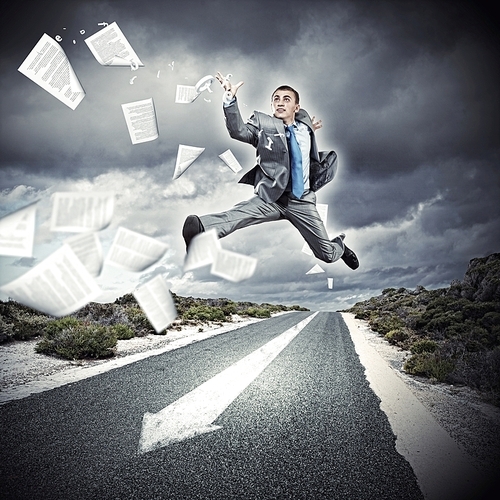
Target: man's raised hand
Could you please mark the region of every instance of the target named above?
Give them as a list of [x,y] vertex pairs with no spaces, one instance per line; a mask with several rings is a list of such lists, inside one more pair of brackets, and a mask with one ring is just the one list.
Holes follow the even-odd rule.
[[318,130],[318,129],[322,128],[322,120],[319,120],[315,121],[316,119],[314,115],[312,118],[312,122],[314,131]]
[[225,91],[230,93],[233,98],[236,95],[237,91],[244,83],[245,82],[241,81],[240,82],[236,84],[232,84],[227,77],[224,76],[218,71],[216,75],[216,79],[218,80]]

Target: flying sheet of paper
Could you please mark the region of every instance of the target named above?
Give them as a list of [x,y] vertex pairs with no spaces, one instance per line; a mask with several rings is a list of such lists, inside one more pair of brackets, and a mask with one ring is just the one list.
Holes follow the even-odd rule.
[[144,66],[117,24],[113,22],[96,33],[85,39],[85,42],[96,59],[101,65],[110,66],[129,66],[133,69]]
[[186,104],[191,103],[201,94],[196,91],[195,86],[181,85],[177,85],[176,90],[175,103],[179,103]]
[[25,257],[32,257],[36,214],[36,202],[14,212],[0,219],[0,254],[5,255]]
[[71,314],[99,296],[102,292],[92,277],[69,246],[65,244],[39,264],[17,279],[1,287],[0,290],[17,301],[47,314],[59,317]]
[[[328,208],[328,204],[317,204],[316,207],[318,211],[319,215],[325,226],[326,228],[327,220]],[[302,248],[302,252],[308,255],[313,255],[312,251],[307,243],[304,243],[303,247]]]
[[333,289],[334,281],[334,279],[332,278],[327,278],[328,287],[329,289]]
[[229,148],[228,150],[227,150],[223,153],[219,155],[219,156],[230,169],[235,173],[237,173],[242,170],[242,168],[240,164]]
[[103,255],[101,243],[97,233],[93,232],[88,232],[73,236],[65,240],[65,243],[68,244],[85,267],[91,276],[98,277],[102,271],[103,261]]
[[211,274],[218,276],[233,282],[238,282],[249,278],[254,274],[257,263],[257,259],[231,251],[225,250],[219,250],[216,255],[215,259],[210,270]]
[[183,271],[186,272],[213,263],[216,255],[222,248],[215,229],[212,229],[197,235],[191,240],[185,260]]
[[318,264],[317,263],[314,267],[309,270],[306,274],[316,274],[325,272],[322,267]]
[[160,259],[165,253],[167,249],[167,245],[152,238],[122,227],[119,227],[114,239],[105,259],[105,263],[134,272],[140,272],[148,268]]
[[106,228],[110,223],[113,215],[115,198],[114,193],[106,192],[55,192],[52,198],[53,202],[50,231],[81,232],[98,231]]
[[122,109],[132,144],[139,144],[157,139],[159,136],[156,113],[152,97],[148,99],[122,104]]
[[17,70],[23,74],[66,105],[74,111],[86,95],[62,47],[53,39],[49,35],[44,34]]
[[177,313],[172,296],[165,280],[162,276],[159,275],[154,278],[134,291],[133,294],[140,306],[157,333],[159,333],[169,326],[177,318]]
[[187,169],[203,152],[205,148],[189,146],[185,145],[179,145],[173,177],[173,179],[179,178]]

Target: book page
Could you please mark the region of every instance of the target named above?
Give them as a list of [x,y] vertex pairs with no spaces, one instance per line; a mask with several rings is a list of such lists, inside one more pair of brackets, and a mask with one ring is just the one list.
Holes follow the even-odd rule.
[[219,156],[230,169],[235,173],[237,173],[242,170],[242,168],[240,164],[233,154],[229,148],[228,150],[227,150],[223,153],[219,155]]
[[193,102],[201,94],[196,91],[196,87],[194,86],[181,85],[177,85],[176,90],[175,103],[182,103],[184,104]]
[[86,95],[62,47],[53,39],[49,35],[44,34],[17,70],[23,74],[66,105],[74,111]]
[[0,254],[5,255],[25,257],[32,257],[35,228],[36,210],[36,202],[3,217],[0,221]]
[[65,240],[65,243],[71,247],[75,254],[85,267],[91,276],[98,277],[102,271],[103,261],[103,257],[102,246],[97,233],[93,232],[89,232],[76,235]]
[[52,197],[53,202],[50,231],[80,232],[97,231],[104,229],[110,224],[114,210],[114,193],[106,192],[56,192]]
[[211,268],[211,274],[218,276],[233,282],[238,282],[247,279],[253,275],[257,264],[257,259],[230,251],[226,250],[220,250],[217,253]]
[[179,145],[175,168],[173,176],[173,179],[176,179],[181,176],[188,167],[201,155],[205,148],[189,146],[185,145]]
[[334,279],[332,278],[327,278],[327,282],[328,286],[329,289],[333,289],[334,283]]
[[129,66],[133,69],[145,66],[139,58],[115,21],[84,40],[85,42],[96,59],[101,65],[110,66]]
[[186,272],[213,263],[216,255],[222,248],[215,229],[212,229],[197,235],[191,240],[185,260],[183,271]]
[[[318,211],[319,215],[325,226],[326,228],[327,220],[328,208],[328,204],[317,204],[316,207]],[[306,254],[309,255],[313,256],[313,253],[308,244],[305,242],[303,246],[301,251]]]
[[154,140],[159,137],[156,114],[153,99],[149,98],[144,100],[123,104],[121,105],[132,144],[138,144]]
[[177,313],[173,299],[167,284],[162,276],[159,275],[154,278],[134,291],[133,294],[148,319],[157,333],[159,333],[169,326],[177,317]]
[[99,296],[102,291],[69,246],[65,244],[39,264],[17,279],[1,287],[1,291],[22,304],[53,316],[59,317],[71,314]]
[[155,239],[141,234],[122,227],[119,227],[112,244],[105,259],[105,263],[134,272],[140,272],[148,268],[160,259],[165,253],[167,249],[167,245],[158,241]]

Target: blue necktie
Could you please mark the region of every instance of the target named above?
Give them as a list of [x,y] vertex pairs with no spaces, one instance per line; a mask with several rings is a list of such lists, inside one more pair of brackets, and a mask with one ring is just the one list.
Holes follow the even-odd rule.
[[291,171],[292,189],[292,193],[295,197],[300,199],[304,191],[303,171],[302,164],[302,154],[292,125],[286,127],[288,132],[287,137],[290,156]]

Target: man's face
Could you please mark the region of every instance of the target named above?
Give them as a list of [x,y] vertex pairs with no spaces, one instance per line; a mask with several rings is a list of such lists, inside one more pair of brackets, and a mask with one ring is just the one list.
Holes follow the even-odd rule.
[[282,119],[286,125],[293,123],[295,117],[295,113],[300,109],[300,105],[296,103],[295,99],[295,95],[292,91],[284,90],[278,90],[273,94],[271,103],[272,107],[273,115],[277,118]]

